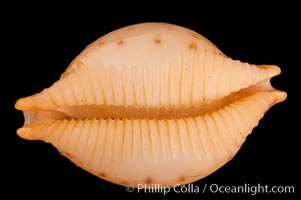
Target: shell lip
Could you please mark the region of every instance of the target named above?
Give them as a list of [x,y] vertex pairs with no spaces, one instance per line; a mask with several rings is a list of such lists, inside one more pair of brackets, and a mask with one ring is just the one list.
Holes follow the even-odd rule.
[[[60,107],[56,110],[41,110],[37,109],[27,110],[23,110],[25,120],[23,128],[27,128],[35,125],[36,124],[45,123],[56,120],[69,120],[73,119],[75,120],[108,118],[117,119],[130,119],[165,120],[203,116],[223,108],[237,101],[251,96],[258,93],[265,92],[271,92],[276,94],[275,100],[271,106],[285,100],[287,96],[286,92],[279,91],[273,88],[270,82],[270,79],[267,79],[233,93],[217,101],[202,105],[198,104],[188,106],[184,106],[176,108],[172,107],[168,108],[157,108],[159,107],[152,108],[148,107],[144,108],[130,106],[128,107],[121,106],[85,105]],[[19,110],[22,106],[22,98],[14,105]],[[22,132],[21,127],[18,132]]]

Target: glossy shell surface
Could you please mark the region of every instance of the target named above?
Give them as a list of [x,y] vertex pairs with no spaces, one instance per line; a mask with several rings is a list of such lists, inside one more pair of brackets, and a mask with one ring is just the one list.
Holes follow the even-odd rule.
[[120,185],[159,184],[166,186],[190,183],[209,175],[229,161],[237,152],[249,134],[270,107],[286,98],[286,93],[273,88],[269,80],[280,73],[280,69],[273,65],[254,65],[233,60],[226,56],[213,44],[198,33],[176,25],[161,23],[143,23],[122,28],[105,35],[88,46],[70,65],[58,81],[48,88],[34,95],[19,99],[16,104],[16,108],[24,112],[25,124],[17,132],[20,137],[30,140],[42,140],[51,144],[78,166],[101,178]]

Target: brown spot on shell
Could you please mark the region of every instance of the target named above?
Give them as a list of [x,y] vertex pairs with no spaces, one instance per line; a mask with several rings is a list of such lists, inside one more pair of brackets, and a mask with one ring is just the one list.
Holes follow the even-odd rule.
[[196,50],[197,46],[195,43],[191,43],[190,45],[189,43],[189,48],[192,50]]
[[101,46],[106,42],[103,40],[102,40],[98,42],[98,45]]
[[108,176],[104,173],[99,173],[99,176],[103,178],[106,178]]
[[155,40],[154,40],[156,44],[161,44],[161,42],[162,42],[160,38],[155,38]]
[[179,181],[180,183],[185,181],[186,177],[185,176],[181,176],[179,179]]
[[221,52],[216,53],[220,56],[226,57],[228,56],[226,56]]
[[233,158],[232,154],[231,156],[229,156],[228,155],[227,160],[231,160]]
[[63,152],[62,154],[66,157],[70,159],[73,159],[74,156],[71,154],[67,152]]
[[134,27],[129,27],[125,29],[125,30],[129,31],[135,29]]
[[116,43],[119,45],[123,45],[125,43],[123,42],[125,41],[121,40]]
[[195,38],[199,38],[199,35],[195,33],[190,34]]
[[151,179],[150,177],[146,179],[145,182],[145,183],[150,185],[151,184],[153,183],[152,177]]

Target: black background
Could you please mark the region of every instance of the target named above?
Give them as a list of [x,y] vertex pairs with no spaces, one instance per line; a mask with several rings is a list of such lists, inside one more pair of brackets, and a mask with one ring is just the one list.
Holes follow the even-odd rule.
[[[236,156],[219,170],[194,184],[202,189],[205,184],[240,185],[247,183],[251,185],[295,185],[295,193],[298,193],[297,178],[300,174],[297,168],[297,161],[299,156],[297,150],[297,138],[298,131],[291,128],[293,123],[291,112],[293,108],[290,104],[290,95],[289,76],[295,66],[292,50],[296,44],[295,29],[298,25],[297,17],[294,12],[283,7],[276,9],[269,7],[256,6],[248,11],[246,6],[219,11],[212,7],[199,8],[194,11],[188,11],[183,8],[187,14],[177,11],[171,14],[171,7],[162,11],[154,10],[146,12],[148,5],[130,10],[120,8],[124,12],[120,12],[113,6],[102,6],[91,5],[87,8],[53,7],[38,5],[19,5],[18,10],[10,5],[11,13],[1,18],[3,28],[2,47],[5,53],[2,53],[1,103],[0,107],[2,120],[1,142],[2,154],[1,166],[2,180],[5,186],[2,190],[11,196],[22,195],[22,197],[39,198],[50,195],[56,197],[66,196],[71,198],[83,195],[88,199],[101,199],[106,192],[111,195],[120,193],[131,198],[142,198],[145,194],[130,193],[126,192],[125,188],[99,179],[79,168],[62,156],[51,145],[38,141],[26,141],[17,136],[16,129],[23,125],[23,116],[21,112],[14,109],[14,103],[18,98],[34,94],[49,86],[56,81],[72,60],[77,55],[82,51],[84,47],[106,33],[127,25],[149,21],[173,23],[189,28],[203,35],[216,45],[229,57],[255,64],[274,64],[280,66],[282,74],[272,79],[272,83],[275,88],[288,92],[288,100],[271,108],[250,135]],[[228,197],[242,199],[263,199],[267,198],[276,199],[293,199],[298,194],[273,194],[265,195],[259,194],[255,196],[236,194],[212,194],[208,191],[204,194],[169,194],[168,196],[189,198],[195,195],[199,200],[209,196],[218,199]]]

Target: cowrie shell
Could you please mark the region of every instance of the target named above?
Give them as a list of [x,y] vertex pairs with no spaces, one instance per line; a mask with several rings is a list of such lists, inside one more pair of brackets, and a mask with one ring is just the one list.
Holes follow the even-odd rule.
[[273,65],[253,65],[230,59],[208,40],[194,31],[176,25],[161,23],[143,23],[122,28],[105,35],[88,46],[69,66],[58,81],[48,88],[32,96],[19,99],[16,103],[15,108],[24,112],[25,120],[24,126],[17,130],[18,136],[30,140],[42,140],[51,144],[78,166],[101,178],[120,185],[159,184],[166,186],[190,183],[209,175],[229,161],[237,152],[249,134],[270,107],[286,99],[286,93],[273,88],[269,80],[280,73],[280,69]]

